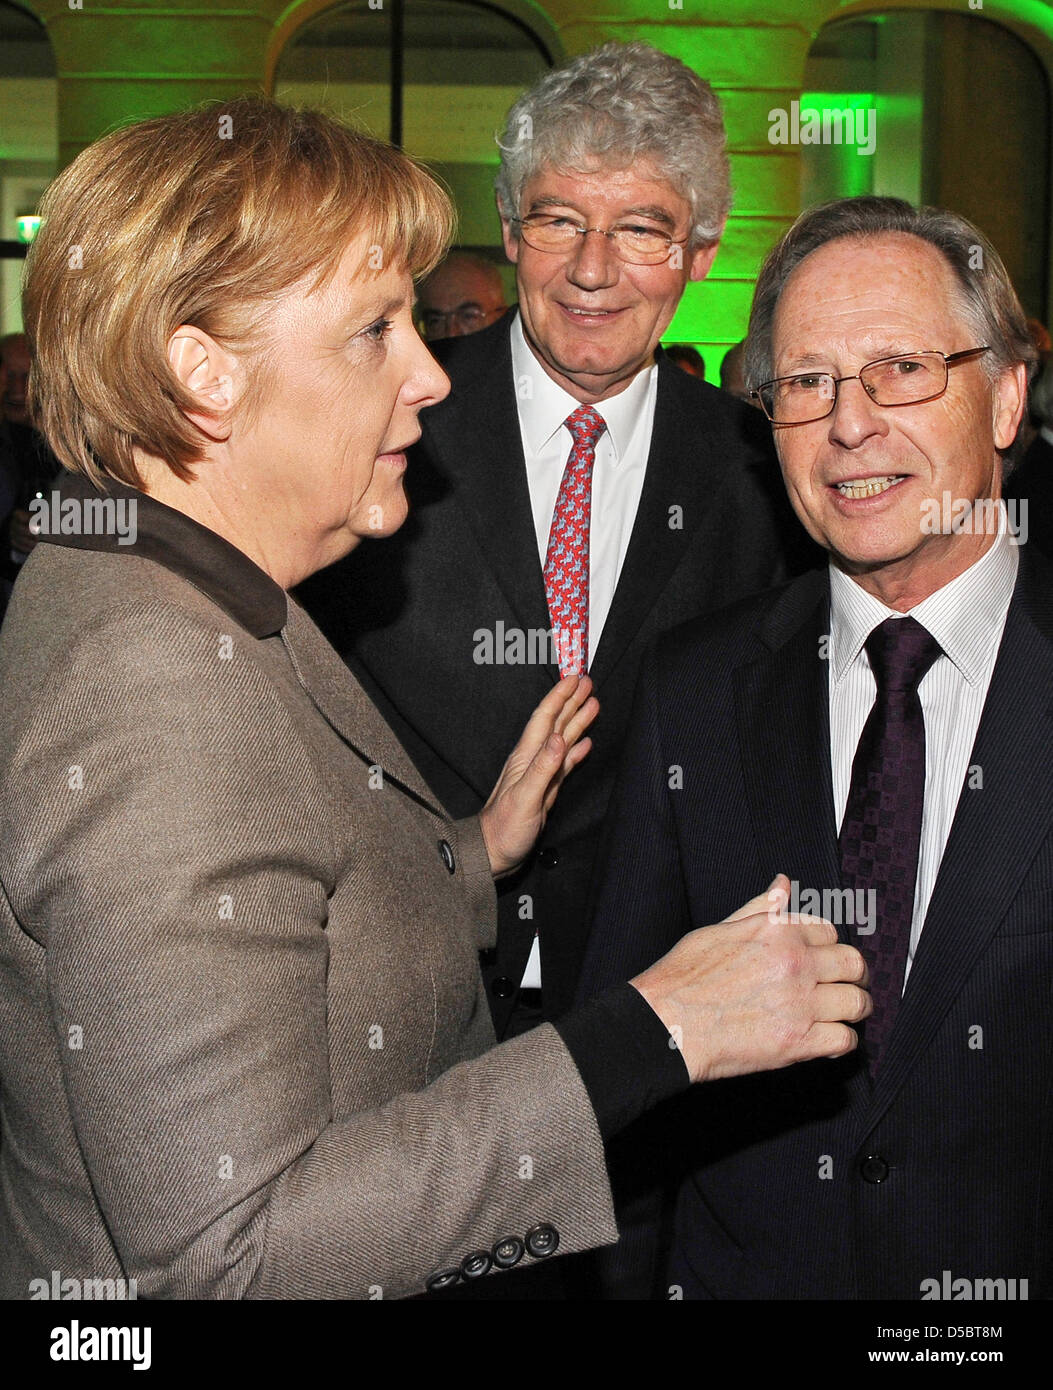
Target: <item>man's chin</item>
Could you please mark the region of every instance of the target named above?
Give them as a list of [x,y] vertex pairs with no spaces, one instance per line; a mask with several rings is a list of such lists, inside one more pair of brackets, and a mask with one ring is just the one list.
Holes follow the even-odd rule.
[[586,392],[599,396],[609,391],[620,383],[628,384],[647,363],[646,358],[631,358],[626,361],[623,355],[600,356],[594,352],[589,354],[568,354],[558,359],[554,357],[549,359],[551,364],[562,377]]

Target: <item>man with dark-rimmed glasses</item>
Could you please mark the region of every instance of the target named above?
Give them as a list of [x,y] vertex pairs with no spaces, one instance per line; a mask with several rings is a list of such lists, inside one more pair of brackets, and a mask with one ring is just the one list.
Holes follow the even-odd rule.
[[747,348],[747,380],[772,424],[784,482],[800,521],[829,555],[828,569],[666,635],[643,670],[612,819],[583,992],[599,990],[731,901],[785,873],[791,886],[771,893],[772,912],[822,910],[867,958],[874,1009],[853,1059],[815,1062],[699,1097],[638,1128],[621,1160],[655,1201],[651,1224],[617,1290],[698,1298],[906,1299],[1053,1296],[1051,1178],[1053,1051],[1048,1022],[1053,950],[1053,570],[1010,533],[1001,497],[1036,353],[1003,263],[981,232],[954,214],[869,196],[826,205],[803,215],[767,259],[757,285]]

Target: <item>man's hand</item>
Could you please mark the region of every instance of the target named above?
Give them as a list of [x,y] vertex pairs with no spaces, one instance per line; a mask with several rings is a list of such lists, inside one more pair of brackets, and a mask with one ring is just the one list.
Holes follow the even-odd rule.
[[529,852],[538,837],[564,778],[588,753],[592,741],[581,736],[600,710],[598,700],[589,697],[593,686],[589,676],[569,676],[560,681],[536,708],[504,767],[496,785],[479,818],[493,874],[497,877],[516,868]]
[[767,890],[719,924],[688,933],[668,954],[631,981],[679,1043],[692,1081],[712,1080],[782,1067],[814,1058],[843,1056],[857,1046],[858,1036],[847,1024],[861,1021],[872,1011],[864,959],[854,947],[838,943],[836,929],[822,918],[784,913],[790,881],[780,874]]

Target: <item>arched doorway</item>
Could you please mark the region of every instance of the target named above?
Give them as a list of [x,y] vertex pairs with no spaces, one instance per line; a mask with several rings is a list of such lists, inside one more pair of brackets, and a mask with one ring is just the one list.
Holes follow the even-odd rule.
[[1048,323],[1050,282],[1050,84],[1041,60],[1022,38],[979,14],[905,8],[858,15],[826,24],[812,45],[805,70],[800,113],[856,110],[865,114],[873,148],[868,152],[857,141],[802,140],[802,207],[833,197],[872,192],[950,208],[977,224],[998,247],[1028,313]]
[[280,100],[319,105],[396,144],[428,164],[451,189],[459,216],[458,245],[492,254],[512,284],[500,247],[500,230],[493,199],[493,180],[498,161],[495,138],[514,99],[554,62],[550,42],[524,19],[479,0],[351,0],[327,10],[301,27],[282,50],[274,72],[274,95]]

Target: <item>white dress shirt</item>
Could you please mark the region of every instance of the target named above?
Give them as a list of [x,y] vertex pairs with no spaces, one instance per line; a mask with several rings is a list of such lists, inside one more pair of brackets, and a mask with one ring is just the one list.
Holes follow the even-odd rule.
[[[918,691],[925,724],[926,760],[925,789],[918,869],[906,974],[911,966],[963,787],[1017,576],[1018,554],[1008,530],[1004,502],[1000,508],[999,534],[989,550],[967,570],[910,610],[910,615],[936,639],[943,652],[923,678]],[[886,619],[907,616],[888,607],[831,564],[831,627],[829,649],[829,684],[832,790],[837,827],[843,822],[851,781],[852,764],[863,728],[876,699],[876,684],[864,644],[871,631]]]
[[[634,525],[645,475],[652,434],[657,386],[657,364],[640,371],[620,393],[593,406],[608,426],[596,445],[593,471],[589,553],[589,663],[594,658],[611,605]],[[527,343],[518,313],[511,327],[511,347],[517,407],[540,564],[544,566],[555,505],[574,439],[563,423],[579,406],[579,402],[549,377]]]
[[[636,518],[651,444],[657,387],[657,364],[640,371],[621,392],[593,406],[608,426],[596,445],[593,471],[589,550],[588,662],[592,663],[608,616]],[[518,415],[540,565],[544,567],[554,509],[574,439],[563,423],[581,404],[549,377],[528,344],[517,312],[511,326],[511,350]],[[536,935],[521,987],[541,987],[539,941]]]

